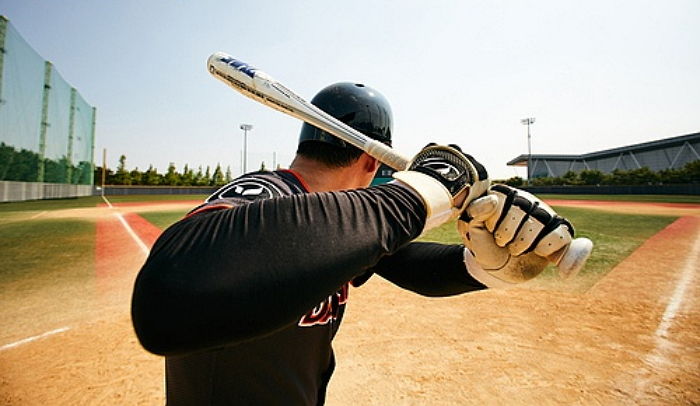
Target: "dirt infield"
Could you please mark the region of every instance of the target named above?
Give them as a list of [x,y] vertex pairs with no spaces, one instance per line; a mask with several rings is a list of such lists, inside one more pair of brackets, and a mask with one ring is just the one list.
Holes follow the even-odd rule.
[[[634,213],[649,209],[658,214],[677,214],[681,209],[684,216],[650,239],[585,294],[526,289],[493,290],[440,299],[424,298],[400,289],[380,278],[372,278],[364,287],[352,290],[344,324],[335,342],[338,366],[329,388],[328,405],[597,404],[700,404],[700,279],[697,274],[700,257],[700,206],[665,207],[655,203],[633,208]],[[96,282],[83,302],[86,308],[75,309],[73,316],[54,320],[42,314],[61,304],[39,295],[23,299],[41,301],[42,306],[19,301],[16,305],[29,309],[23,324],[6,327],[16,331],[0,344],[0,405],[90,404],[163,404],[163,360],[142,350],[134,337],[129,320],[129,298],[133,279],[146,254],[115,215],[116,211],[147,246],[156,238],[153,227],[132,212],[138,210],[133,206],[112,209],[97,209],[98,239],[96,246]],[[625,210],[614,204],[598,209]]]

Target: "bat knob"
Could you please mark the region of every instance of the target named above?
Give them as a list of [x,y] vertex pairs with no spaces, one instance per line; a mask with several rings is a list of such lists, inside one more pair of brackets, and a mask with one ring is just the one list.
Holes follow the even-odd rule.
[[587,238],[576,238],[566,247],[556,263],[558,268],[560,277],[563,279],[568,279],[577,275],[580,270],[585,264],[591,253],[593,248],[593,244],[591,240]]

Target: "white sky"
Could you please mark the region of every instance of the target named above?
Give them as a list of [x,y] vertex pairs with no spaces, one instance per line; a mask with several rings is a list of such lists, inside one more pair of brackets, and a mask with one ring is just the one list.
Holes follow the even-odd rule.
[[162,173],[172,161],[178,166],[230,165],[235,175],[240,173],[243,139],[240,122],[255,125],[248,138],[248,169],[258,168],[263,159],[270,168],[275,152],[278,164],[288,165],[295,151],[300,122],[245,98],[208,75],[205,65],[208,55],[222,50],[269,73],[308,100],[325,85],[340,81],[362,82],[382,92],[391,102],[395,119],[394,144],[397,149],[411,156],[428,142],[457,143],[487,166],[493,179],[525,174],[525,169],[508,167],[505,162],[527,151],[526,129],[520,118],[537,117],[532,130],[532,153],[579,154],[700,131],[700,0],[631,1],[387,1],[355,0],[351,2],[307,1],[156,1],[0,0],[0,10],[40,55],[54,63],[60,74],[97,108],[96,163],[100,164],[103,147],[108,149],[108,167],[116,168],[118,156],[125,153],[128,167],[155,165]]

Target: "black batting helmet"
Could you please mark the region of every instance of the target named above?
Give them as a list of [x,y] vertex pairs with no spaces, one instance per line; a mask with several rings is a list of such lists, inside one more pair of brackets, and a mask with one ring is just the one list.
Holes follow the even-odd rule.
[[[315,95],[311,103],[342,122],[374,139],[391,146],[391,137],[393,121],[391,109],[387,100],[377,91],[362,84],[343,82],[328,86]],[[307,141],[320,141],[347,148],[347,143],[338,139],[332,135],[305,122],[300,133],[299,143]]]

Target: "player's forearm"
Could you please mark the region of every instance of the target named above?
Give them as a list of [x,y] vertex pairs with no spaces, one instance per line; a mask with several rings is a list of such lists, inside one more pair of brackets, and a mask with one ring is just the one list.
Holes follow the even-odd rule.
[[417,236],[424,226],[425,211],[419,198],[407,189],[396,185],[359,191],[302,195],[262,201],[232,209],[199,214],[183,221],[166,230],[154,247],[135,284],[132,306],[134,327],[144,347],[153,352],[166,355],[184,353],[249,339],[288,326],[348,281],[376,263],[383,255],[393,252]]
[[447,245],[423,242],[413,242],[403,247],[393,254],[382,258],[373,269],[376,273],[395,284],[404,288],[426,296],[438,297],[454,295],[475,290],[487,288],[469,274],[464,264],[464,247],[460,245]]

